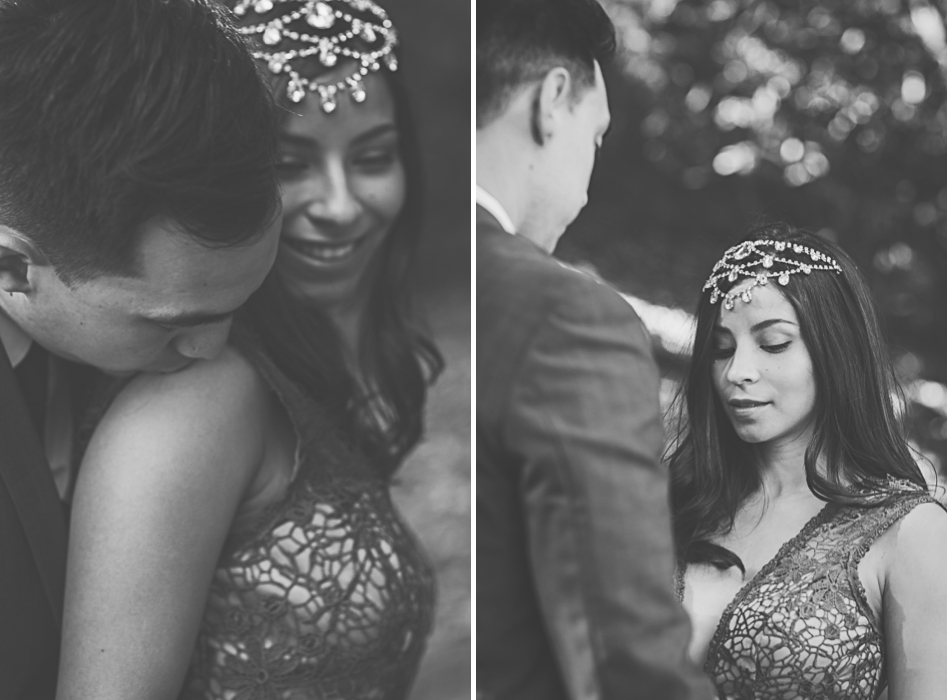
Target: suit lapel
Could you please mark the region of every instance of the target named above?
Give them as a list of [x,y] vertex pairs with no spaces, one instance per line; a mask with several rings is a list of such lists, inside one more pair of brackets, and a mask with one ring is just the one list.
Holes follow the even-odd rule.
[[28,412],[6,354],[0,346],[0,454],[0,478],[8,491],[24,531],[54,617],[58,625],[61,621],[65,572],[67,534],[64,513],[40,442],[28,417]]

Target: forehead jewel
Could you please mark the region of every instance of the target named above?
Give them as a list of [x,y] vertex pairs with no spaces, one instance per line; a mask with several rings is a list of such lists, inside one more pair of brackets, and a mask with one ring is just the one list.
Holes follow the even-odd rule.
[[[257,23],[242,25],[238,31],[254,40],[258,48],[253,53],[254,58],[265,63],[271,73],[288,75],[287,95],[294,104],[302,101],[308,92],[318,94],[322,109],[327,113],[335,111],[340,93],[347,93],[354,102],[360,103],[367,99],[363,79],[370,73],[380,70],[383,63],[391,72],[397,70],[397,60],[393,52],[397,44],[396,32],[385,11],[371,0],[239,0],[232,11],[240,18],[259,19]],[[342,58],[355,61],[355,68],[349,75],[335,82],[321,82],[316,78],[301,77],[299,70],[305,60],[313,56],[325,69],[332,69]]]
[[[843,272],[835,259],[817,250],[796,243],[766,239],[741,243],[728,249],[714,267],[712,273],[703,286],[704,291],[711,290],[710,302],[714,304],[723,297],[725,309],[731,310],[737,297],[746,303],[752,301],[752,288],[765,285],[774,277],[781,286],[788,285],[790,276],[796,274],[811,274],[813,270]],[[733,283],[742,278],[753,281],[738,292],[724,292],[719,283]]]

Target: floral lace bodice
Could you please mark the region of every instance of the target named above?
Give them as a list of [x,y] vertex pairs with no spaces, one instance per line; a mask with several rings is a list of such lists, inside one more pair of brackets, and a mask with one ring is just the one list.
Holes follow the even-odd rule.
[[[828,504],[792,539],[784,544],[777,554],[738,593],[723,612],[709,647],[704,668],[714,682],[722,700],[833,700],[837,699],[874,700],[887,685],[883,638],[858,575],[858,564],[876,539],[920,503],[937,502],[915,486],[904,486],[904,491],[888,503],[865,507],[851,507]],[[678,600],[683,601],[685,571],[679,566],[677,573]]]
[[401,522],[390,499],[387,479],[373,471],[335,438],[315,405],[280,374],[262,353],[242,348],[282,399],[297,432],[296,473],[286,495],[248,532],[233,533],[215,573],[181,700],[404,700],[415,675],[432,621],[434,590],[431,571],[414,537]]

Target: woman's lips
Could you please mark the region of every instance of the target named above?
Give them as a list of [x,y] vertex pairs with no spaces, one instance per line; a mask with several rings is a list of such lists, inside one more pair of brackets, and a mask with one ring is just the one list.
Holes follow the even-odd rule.
[[331,264],[344,262],[353,257],[355,253],[367,239],[368,235],[352,240],[338,243],[316,242],[288,238],[284,239],[284,243],[297,252],[316,261]]
[[731,413],[735,418],[743,418],[750,419],[762,408],[770,404],[772,402],[767,402],[744,399],[733,399],[728,401]]
[[771,403],[767,401],[761,401],[746,399],[731,399],[728,403],[735,408],[750,408],[757,407]]

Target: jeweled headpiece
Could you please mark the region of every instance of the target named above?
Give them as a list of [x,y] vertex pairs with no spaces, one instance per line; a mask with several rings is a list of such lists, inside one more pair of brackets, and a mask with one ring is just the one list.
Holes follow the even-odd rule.
[[[792,274],[809,274],[814,270],[843,272],[836,260],[821,252],[806,246],[786,241],[767,239],[762,239],[741,243],[728,249],[714,267],[711,275],[703,287],[704,291],[711,290],[710,302],[714,304],[723,297],[725,309],[732,310],[736,297],[748,304],[752,299],[752,288],[767,285],[769,279],[775,278],[780,285],[786,286]],[[735,283],[740,278],[752,280],[751,284],[742,288],[739,292],[726,292],[720,288],[719,282]]]
[[[391,72],[397,70],[397,60],[393,50],[397,45],[396,32],[385,11],[371,0],[238,0],[233,11],[240,18],[252,11],[265,21],[238,28],[242,34],[253,37],[263,46],[253,53],[253,57],[264,62],[274,75],[288,74],[287,95],[294,103],[302,102],[307,92],[318,93],[322,110],[329,114],[336,109],[339,94],[347,91],[354,102],[361,103],[366,99],[363,77],[380,69],[382,61]],[[332,84],[301,76],[298,69],[302,60],[316,55],[320,64],[327,69],[335,66],[342,57],[356,61],[355,71],[347,77]]]

